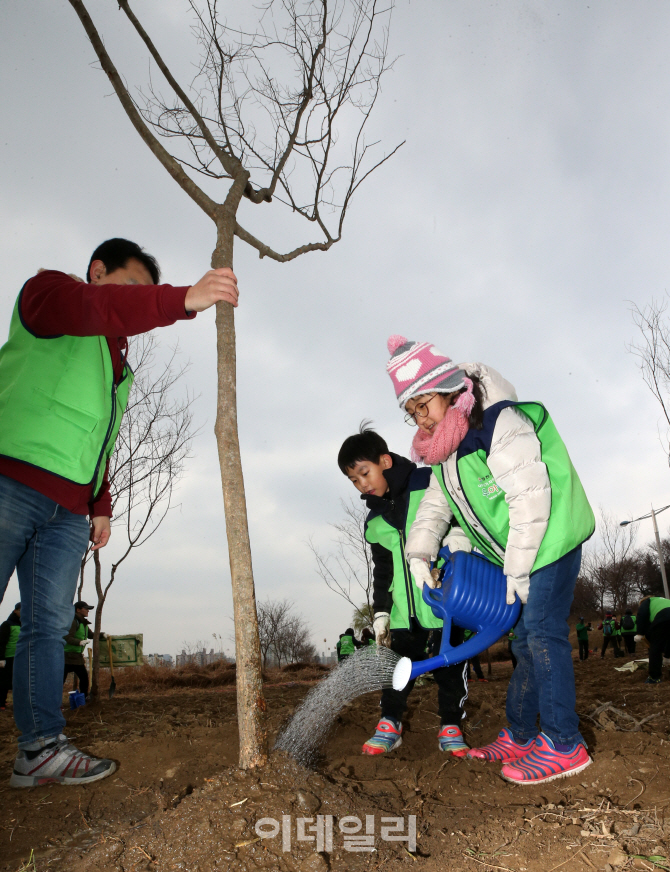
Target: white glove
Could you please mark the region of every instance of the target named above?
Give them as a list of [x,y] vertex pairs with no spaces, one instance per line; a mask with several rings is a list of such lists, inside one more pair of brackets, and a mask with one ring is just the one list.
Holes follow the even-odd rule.
[[0,660],[0,668],[4,668],[6,665],[6,661],[4,660]]
[[443,541],[442,545],[449,547],[451,552],[462,551],[469,553],[472,551],[472,544],[468,538],[460,527],[453,527],[449,532]]
[[425,583],[431,588],[435,588],[437,584],[436,580],[432,578],[429,563],[422,558],[414,557],[409,560],[409,567],[418,588],[422,590]]
[[634,637],[634,641],[637,643],[641,642],[643,641],[645,637],[642,635],[635,635]]
[[88,640],[86,639],[79,642],[79,645],[83,648],[88,644]]
[[373,630],[375,634],[375,638],[376,644],[381,646],[390,647],[391,642],[390,627],[390,617],[389,613],[383,612],[378,612],[374,614]]
[[515,598],[515,594],[517,594],[522,603],[526,603],[528,598],[530,580],[528,576],[524,576],[517,578],[507,576],[507,590],[506,601],[508,605],[514,604]]

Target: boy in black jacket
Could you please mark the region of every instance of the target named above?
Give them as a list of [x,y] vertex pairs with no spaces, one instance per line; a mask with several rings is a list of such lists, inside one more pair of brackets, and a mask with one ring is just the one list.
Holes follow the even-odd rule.
[[[373,589],[374,631],[377,644],[389,646],[396,653],[414,660],[424,660],[431,632],[431,647],[439,645],[442,623],[424,602],[412,577],[404,555],[405,537],[415,517],[417,507],[431,477],[430,468],[419,468],[406,458],[389,452],[386,442],[375,432],[362,425],[359,433],[345,439],[338,455],[338,466],[361,493],[369,510],[365,530],[366,540],[370,543],[373,563]],[[438,687],[438,702],[441,725],[438,735],[439,749],[464,757],[468,749],[460,729],[464,703],[468,695],[466,674],[467,662],[434,670],[433,674]],[[402,718],[414,681],[401,691],[384,688],[381,700],[382,717],[373,736],[363,745],[362,753],[372,755],[388,752],[402,744]],[[450,533],[452,550],[469,549],[469,543],[462,534],[455,545],[457,534]],[[452,638],[452,645],[463,639]]]

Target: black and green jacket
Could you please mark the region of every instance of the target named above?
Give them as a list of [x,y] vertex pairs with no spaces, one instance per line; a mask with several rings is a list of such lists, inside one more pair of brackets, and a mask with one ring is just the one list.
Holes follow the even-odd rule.
[[7,620],[0,625],[0,660],[6,660],[14,657],[21,626],[20,618],[13,610]]
[[670,620],[670,600],[662,597],[649,597],[641,602],[636,618],[637,632],[641,635],[647,635],[650,629]]
[[384,497],[362,495],[370,510],[365,524],[365,536],[371,547],[373,566],[373,612],[389,612],[391,629],[410,629],[413,617],[421,627],[428,629],[442,628],[442,620],[434,616],[430,607],[425,604],[411,574],[404,554],[406,536],[414,520],[419,503],[430,481],[431,471],[428,467],[417,468],[416,464],[399,455],[391,454],[393,466],[383,473],[390,487]]

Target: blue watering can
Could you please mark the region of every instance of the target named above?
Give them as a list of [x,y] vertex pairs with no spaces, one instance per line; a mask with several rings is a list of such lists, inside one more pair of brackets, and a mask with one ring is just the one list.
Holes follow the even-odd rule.
[[[440,550],[438,556],[445,559],[441,588],[433,589],[424,584],[422,595],[425,602],[430,605],[435,616],[442,619],[444,623],[439,654],[434,657],[414,662],[405,657],[398,662],[393,673],[393,689],[402,690],[410,680],[434,669],[459,663],[478,655],[510,630],[518,620],[522,604],[517,595],[513,605],[506,604],[506,578],[501,568],[479,554],[458,551],[452,555],[447,546]],[[452,623],[476,633],[457,647],[450,644]]]

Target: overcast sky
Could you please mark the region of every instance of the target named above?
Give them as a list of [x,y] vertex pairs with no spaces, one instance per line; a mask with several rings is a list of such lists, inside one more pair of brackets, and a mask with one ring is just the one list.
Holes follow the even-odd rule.
[[[630,300],[642,306],[666,293],[670,276],[670,54],[670,5],[660,0],[517,2],[399,0],[392,23],[391,54],[400,55],[372,118],[371,134],[389,150],[405,138],[402,150],[367,181],[353,201],[341,244],[286,264],[273,263],[237,242],[234,261],[242,296],[237,314],[239,423],[258,597],[291,598],[329,648],[349,623],[351,609],[319,581],[306,541],[310,536],[326,552],[342,500],[356,494],[335,464],[338,447],[364,417],[372,420],[395,452],[408,453],[412,432],[403,424],[385,368],[389,333],[432,342],[457,361],[480,360],[496,368],[516,386],[520,399],[544,401],[560,430],[596,512],[599,506],[624,519],[668,503],[668,463],[659,439],[660,412],[626,346],[636,338]],[[5,337],[14,300],[24,282],[41,267],[84,273],[91,251],[101,240],[118,234],[136,240],[159,259],[166,282],[191,285],[208,269],[215,238],[213,225],[163,170],[132,128],[95,59],[78,19],[66,0],[5,0],[0,6],[0,89],[4,121],[0,147],[0,246],[5,277],[0,287],[0,334]],[[194,414],[201,429],[172,513],[154,539],[122,566],[105,609],[105,629],[113,633],[144,632],[145,652],[177,652],[183,640],[218,647],[215,632],[231,650],[232,608],[223,508],[213,429],[215,414],[215,331],[212,311],[158,332],[164,348],[178,341],[184,358],[192,360],[188,386],[199,395]],[[135,9],[173,69],[187,81],[197,56],[185,0],[143,0]],[[115,62],[132,86],[146,85],[150,65],[141,44],[113,0],[89,0],[89,8]],[[260,208],[244,203],[240,222],[279,250],[314,237],[278,203]],[[18,595],[13,580],[2,606],[3,619]],[[641,524],[641,541],[653,536],[649,521]]]

